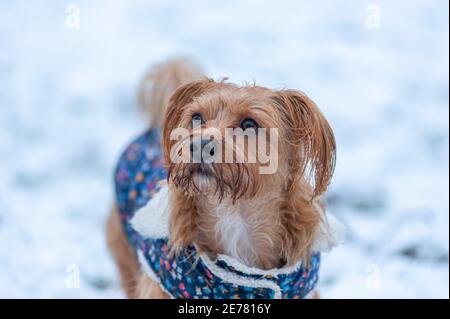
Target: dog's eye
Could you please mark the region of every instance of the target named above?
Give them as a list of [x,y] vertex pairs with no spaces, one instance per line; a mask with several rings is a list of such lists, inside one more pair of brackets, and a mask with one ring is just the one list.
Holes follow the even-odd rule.
[[240,126],[243,130],[252,129],[256,130],[258,129],[258,125],[254,120],[250,118],[246,118],[241,122]]
[[204,122],[201,114],[199,113],[194,113],[192,116],[192,123],[193,127],[196,127],[202,124],[204,124]]

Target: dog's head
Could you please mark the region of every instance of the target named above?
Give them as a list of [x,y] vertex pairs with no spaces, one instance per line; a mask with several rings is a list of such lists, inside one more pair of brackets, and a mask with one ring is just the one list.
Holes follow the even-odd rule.
[[199,193],[210,196],[217,196],[219,200],[229,198],[235,201],[241,198],[252,198],[284,189],[299,181],[308,181],[311,186],[309,191],[311,199],[325,191],[332,176],[335,160],[335,140],[329,124],[314,103],[306,96],[298,91],[288,90],[273,90],[256,86],[239,87],[233,84],[204,79],[181,86],[172,96],[166,111],[162,139],[165,162],[168,168],[168,179],[187,196],[192,197]]
[[[239,87],[233,84],[203,79],[179,87],[172,96],[166,111],[162,139],[164,156],[168,171],[169,186],[173,189],[171,201],[170,232],[172,249],[177,252],[181,247],[195,243],[217,253],[223,253],[223,245],[215,248],[217,233],[211,235],[210,229],[215,225],[210,216],[215,207],[221,207],[221,215],[240,207],[262,203],[267,203],[271,208],[260,207],[250,212],[255,242],[279,249],[276,253],[262,250],[251,252],[262,259],[257,265],[269,268],[277,263],[279,257],[291,265],[300,258],[307,262],[313,246],[314,237],[321,219],[320,209],[314,199],[326,190],[333,172],[335,160],[335,140],[329,124],[314,103],[301,92],[288,90],[273,90],[256,86]],[[201,207],[209,202],[207,210]]]

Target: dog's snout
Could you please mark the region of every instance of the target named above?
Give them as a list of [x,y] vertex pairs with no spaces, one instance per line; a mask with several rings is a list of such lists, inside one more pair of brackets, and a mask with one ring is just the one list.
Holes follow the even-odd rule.
[[213,140],[209,139],[202,139],[198,140],[194,140],[190,145],[190,152],[194,159],[198,159],[197,160],[201,159],[201,162],[205,162],[212,161],[213,158],[215,154],[215,145]]

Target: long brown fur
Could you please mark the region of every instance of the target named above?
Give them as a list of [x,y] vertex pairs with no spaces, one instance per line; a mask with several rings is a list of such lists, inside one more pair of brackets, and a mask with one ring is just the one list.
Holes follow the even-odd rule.
[[125,235],[122,229],[122,226],[119,219],[119,215],[116,207],[113,207],[108,217],[106,227],[107,241],[108,247],[117,265],[120,274],[122,287],[128,298],[135,298],[135,290],[139,276],[139,267],[137,261],[130,248]]
[[[194,243],[204,252],[213,256],[220,253],[230,254],[250,266],[266,269],[292,264],[299,260],[307,263],[311,253],[315,236],[322,218],[322,204],[319,197],[327,188],[333,173],[335,162],[335,140],[330,126],[314,102],[301,92],[292,90],[273,90],[253,85],[241,87],[224,81],[217,82],[207,78],[198,78],[198,71],[188,77],[198,79],[178,87],[165,104],[166,98],[158,98],[150,110],[154,119],[158,110],[165,110],[162,134],[162,147],[168,175],[170,208],[169,225],[170,237],[169,241],[175,253],[183,247]],[[260,175],[257,169],[262,163],[214,163],[206,180],[197,180],[194,172],[197,164],[187,163],[173,163],[170,156],[176,141],[171,141],[170,134],[174,128],[182,127],[190,130],[192,137],[199,133],[190,126],[192,113],[200,112],[206,120],[202,128],[214,127],[222,132],[229,127],[235,127],[242,118],[251,117],[262,127],[279,129],[278,170],[272,175]],[[137,297],[161,297],[162,291],[157,289],[146,277],[138,282]],[[178,66],[169,63],[165,68],[171,72],[164,72],[152,80],[167,79]],[[245,231],[238,232],[227,224],[227,219],[239,227],[245,227]],[[166,95],[168,89],[159,87],[163,92],[152,92],[153,97]],[[235,148],[233,153],[237,154],[240,150]],[[236,238],[229,238],[230,233]],[[226,240],[237,241],[231,243]]]

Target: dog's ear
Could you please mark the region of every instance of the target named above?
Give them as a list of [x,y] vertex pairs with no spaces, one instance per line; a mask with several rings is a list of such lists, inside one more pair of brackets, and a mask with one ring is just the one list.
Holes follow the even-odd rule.
[[182,113],[186,105],[190,103],[197,97],[213,87],[217,83],[205,77],[204,79],[191,82],[181,86],[173,93],[169,100],[165,113],[163,126],[162,143],[166,163],[169,163],[170,159],[170,149],[171,147],[170,134],[172,130],[178,127]]
[[336,146],[333,132],[329,124],[314,102],[305,95],[298,91],[290,90],[282,90],[276,92],[274,97],[275,103],[282,116],[282,126],[286,129],[289,146],[294,148],[291,154],[295,154],[290,159],[290,167],[294,179],[294,183],[303,178],[310,182],[313,189],[313,198],[323,193],[327,188],[332,177],[335,165],[336,151]]

